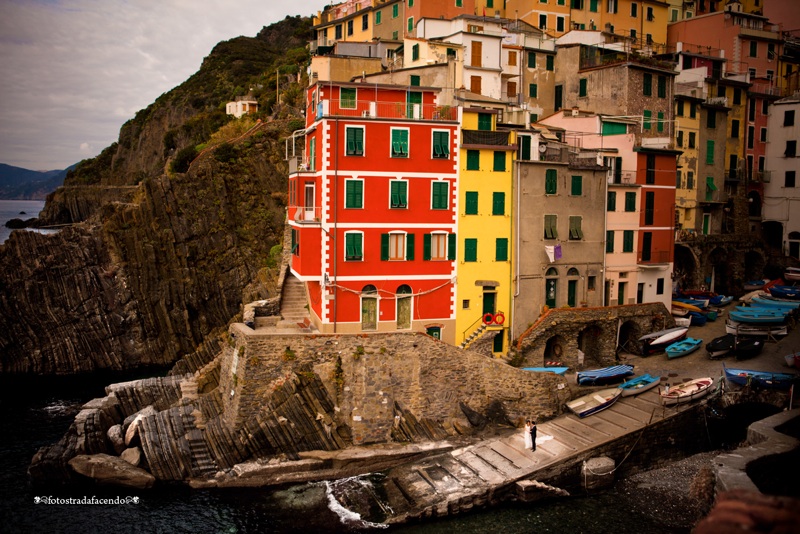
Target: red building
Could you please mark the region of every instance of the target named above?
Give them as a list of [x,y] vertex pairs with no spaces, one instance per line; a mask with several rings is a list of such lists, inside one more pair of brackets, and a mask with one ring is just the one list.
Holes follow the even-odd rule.
[[637,155],[636,183],[641,185],[640,208],[640,229],[638,237],[638,262],[639,266],[658,268],[660,264],[665,269],[674,262],[675,178],[677,170],[677,157],[681,152],[676,150],[642,146],[633,148]]
[[321,332],[395,331],[406,330],[424,331],[453,343],[455,314],[457,144],[458,126],[456,108],[436,105],[439,89],[352,83],[323,83],[308,88],[303,156],[290,162],[288,219],[292,229],[292,274],[305,283],[312,320]]

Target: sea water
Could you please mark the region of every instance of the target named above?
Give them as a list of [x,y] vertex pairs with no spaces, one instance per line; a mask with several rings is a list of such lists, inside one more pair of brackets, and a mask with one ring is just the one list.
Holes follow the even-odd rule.
[[[8,221],[16,218],[26,220],[32,218],[37,218],[40,212],[44,207],[46,201],[38,200],[0,200],[0,244],[5,242],[11,234],[12,229],[6,227],[5,225]],[[34,231],[51,232],[55,230],[36,230]]]

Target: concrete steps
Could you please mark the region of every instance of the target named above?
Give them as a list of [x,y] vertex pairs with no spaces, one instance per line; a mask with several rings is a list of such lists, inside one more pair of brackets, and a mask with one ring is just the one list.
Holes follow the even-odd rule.
[[304,284],[294,276],[290,275],[286,277],[282,290],[281,307],[280,312],[282,318],[273,325],[280,329],[289,329],[307,333],[314,330],[311,323]]

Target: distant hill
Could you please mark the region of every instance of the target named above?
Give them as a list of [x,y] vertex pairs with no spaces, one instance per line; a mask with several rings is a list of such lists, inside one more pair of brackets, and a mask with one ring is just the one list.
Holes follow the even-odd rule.
[[0,163],[0,200],[44,200],[48,194],[63,184],[64,180],[69,169],[46,171],[35,171]]

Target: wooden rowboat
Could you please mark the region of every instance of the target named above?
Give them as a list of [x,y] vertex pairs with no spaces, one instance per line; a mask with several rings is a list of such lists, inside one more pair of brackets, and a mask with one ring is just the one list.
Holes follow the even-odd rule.
[[660,393],[660,397],[663,404],[667,406],[687,403],[704,396],[708,394],[713,384],[713,379],[710,377],[695,379],[672,387],[667,390]]
[[598,391],[592,393],[573,400],[566,404],[571,411],[582,418],[596,413],[609,407],[621,397],[623,391],[619,388],[609,388]]
[[656,377],[646,374],[641,376],[633,378],[624,382],[618,386],[622,391],[622,397],[634,396],[654,388],[660,383],[661,377]]
[[669,359],[671,359],[687,355],[696,350],[699,349],[702,344],[702,339],[686,338],[686,339],[679,341],[668,346],[665,350]]
[[741,386],[755,386],[766,389],[772,389],[787,390],[797,381],[798,375],[790,373],[776,373],[742,369],[733,369],[725,368],[725,375],[728,381]]

